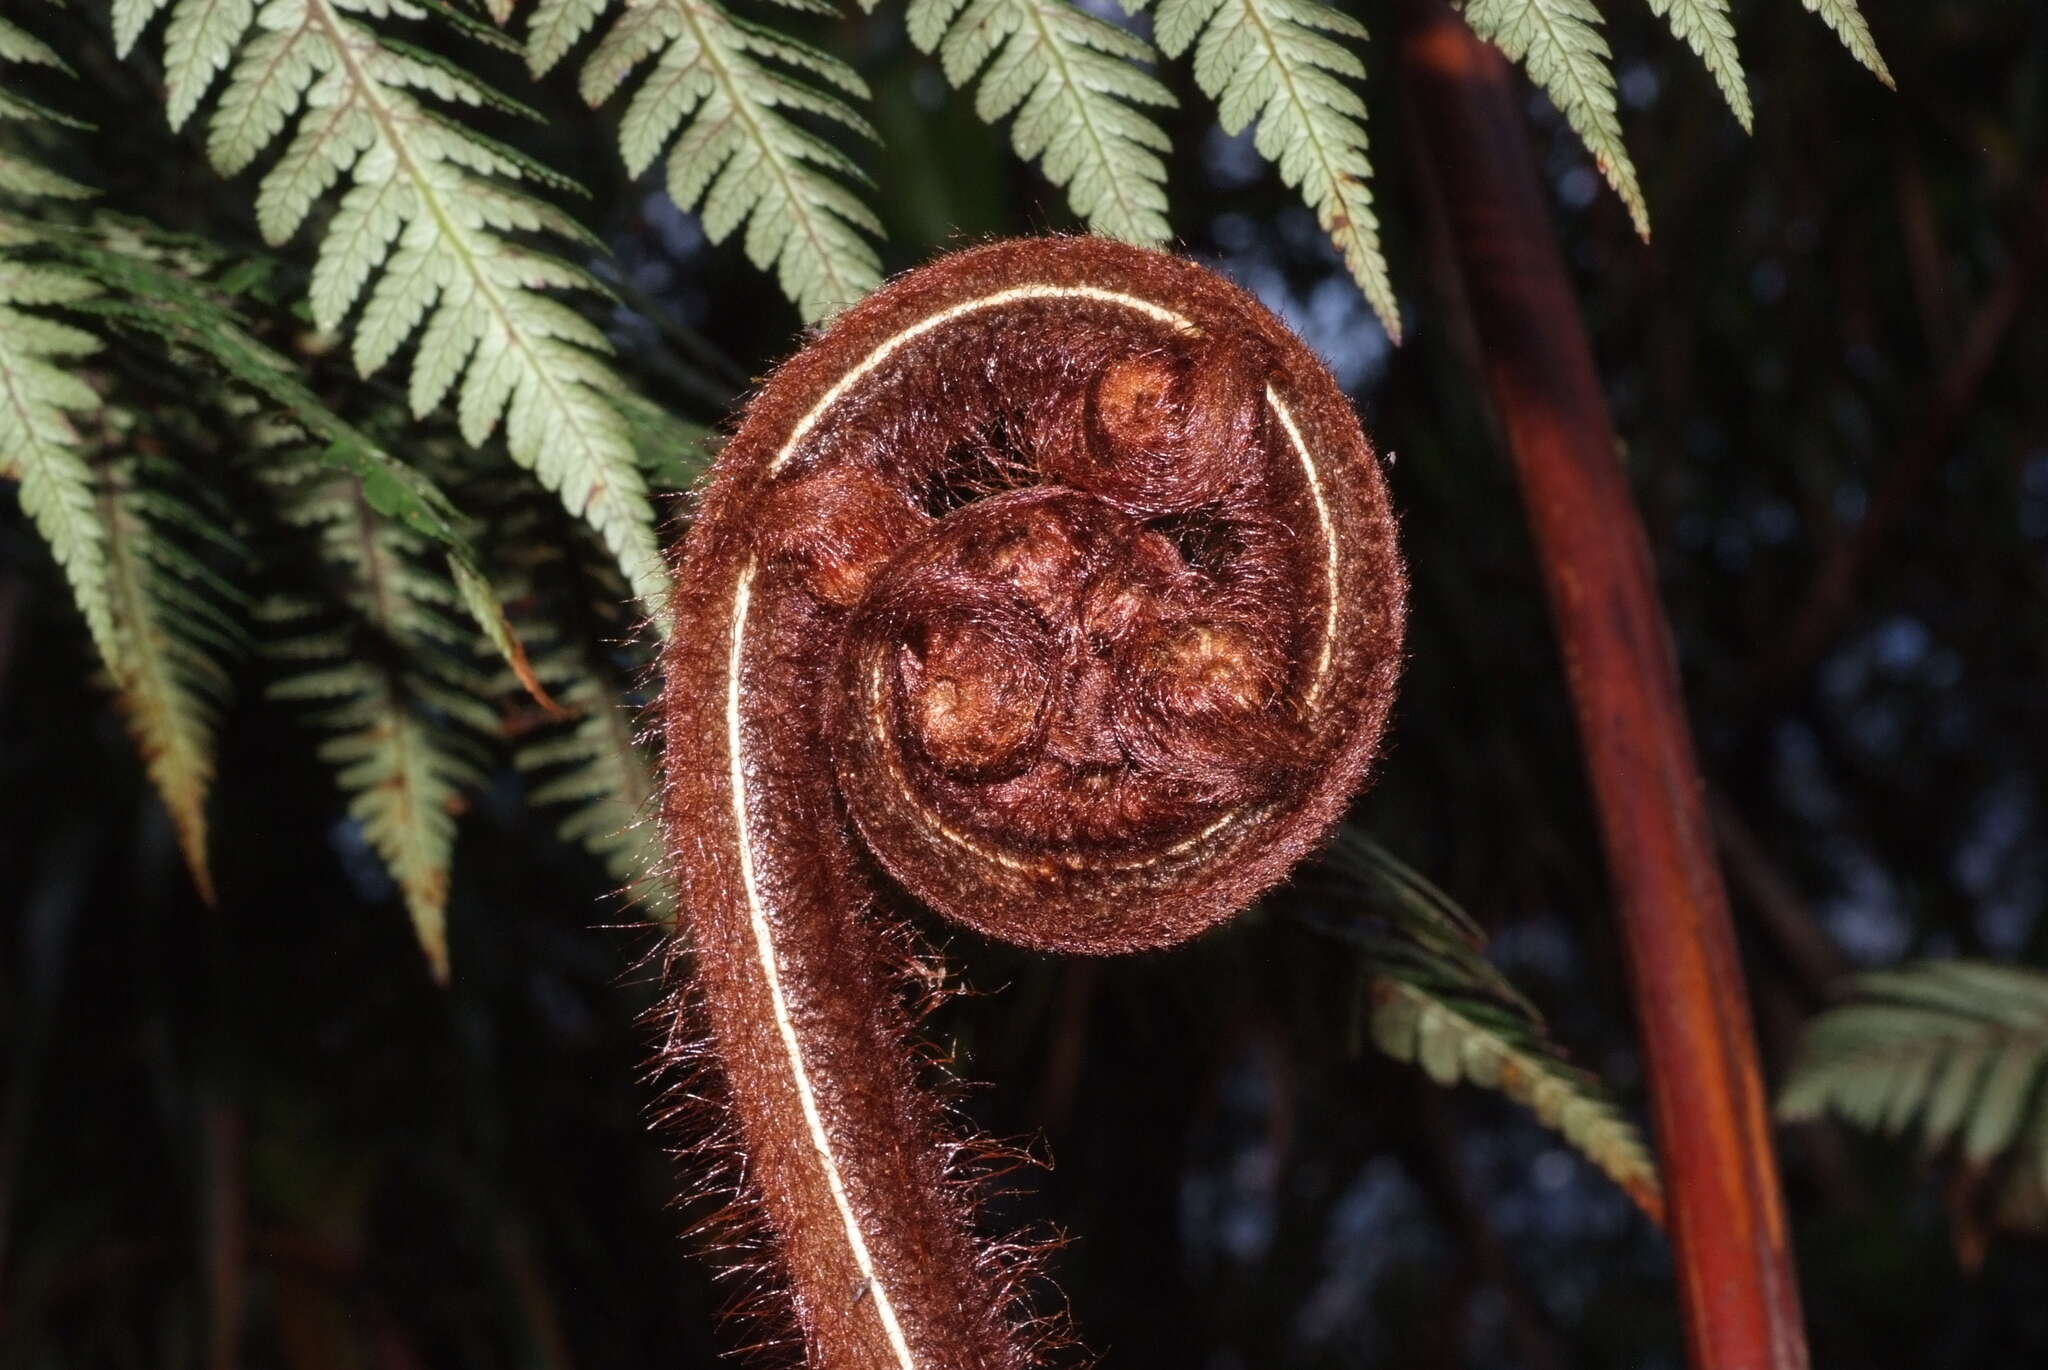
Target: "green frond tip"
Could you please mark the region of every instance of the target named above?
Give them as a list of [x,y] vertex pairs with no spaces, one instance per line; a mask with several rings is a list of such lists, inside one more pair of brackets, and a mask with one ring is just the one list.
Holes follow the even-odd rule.
[[[274,631],[264,645],[283,670],[269,693],[305,706],[310,725],[324,736],[317,753],[332,770],[362,835],[397,888],[432,972],[445,983],[449,969],[445,922],[457,821],[489,763],[482,739],[496,733],[496,717],[484,701],[489,691],[465,644],[473,640],[453,617],[461,595],[416,533],[373,512],[354,483],[287,456],[264,467],[285,523],[316,530],[320,555],[339,591],[333,603],[307,603],[279,595],[262,608]],[[374,653],[361,650],[366,639],[380,645]]]
[[1233,135],[1257,120],[1256,147],[1279,168],[1284,183],[1301,191],[1394,342],[1401,339],[1399,310],[1382,250],[1371,193],[1365,103],[1346,81],[1364,77],[1364,63],[1339,39],[1363,40],[1366,31],[1353,19],[1319,0],[1163,0],[1158,9],[1156,36],[1162,50],[1174,58],[1195,45],[1194,75],[1201,90],[1218,101],[1221,127]]
[[[764,26],[741,20],[712,0],[649,0],[622,13],[586,61],[581,74],[581,93],[594,106],[608,99],[644,60],[657,59],[629,102],[622,119],[620,145],[627,168],[637,176],[667,148],[666,184],[678,207],[699,210],[707,237],[718,243],[745,226],[744,250],[755,268],[775,271],[779,284],[808,323],[822,320],[871,291],[881,280],[880,258],[869,239],[882,236],[882,222],[855,189],[868,179],[847,155],[790,117],[793,112],[815,116],[872,141],[875,133],[841,94],[865,100],[869,93],[862,79],[840,60]],[[537,65],[558,59],[566,32],[589,19],[582,9],[557,5],[535,11],[529,59]]]
[[28,159],[0,149],[0,195],[20,200],[51,199],[86,200],[96,196],[94,190]]
[[1990,963],[1945,961],[1859,975],[1849,1001],[1820,1015],[1808,1028],[1800,1059],[1779,1095],[1776,1111],[1785,1120],[1806,1120],[1831,1112],[1859,1127],[1896,1134],[1917,1125],[1929,1153],[1955,1148],[1969,1165],[1982,1168],[2010,1153],[2048,1185],[2048,974]]
[[218,513],[196,509],[178,493],[177,468],[170,462],[124,454],[107,456],[101,471],[100,504],[107,536],[114,622],[121,649],[109,672],[120,707],[152,784],[170,814],[184,860],[204,900],[214,903],[206,810],[216,768],[216,733],[220,712],[232,690],[228,666],[243,652],[247,636],[236,612],[243,601],[188,544],[195,538],[223,544]]
[[1888,88],[1896,88],[1895,81],[1878,49],[1857,0],[1802,0],[1807,10],[1817,14],[1836,34],[1853,57],[1868,69]]
[[1664,1204],[1658,1173],[1641,1135],[1590,1076],[1565,1064],[1552,1049],[1532,1049],[1523,1044],[1528,1030],[1504,1014],[1478,1012],[1470,1002],[1439,994],[1395,975],[1381,975],[1372,981],[1372,1030],[1375,1043],[1392,1058],[1419,1065],[1437,1084],[1447,1087],[1463,1082],[1499,1092],[1525,1107],[1594,1164],[1656,1222],[1663,1222]]
[[948,81],[962,89],[980,73],[976,113],[991,125],[1015,113],[1011,136],[1018,155],[1038,162],[1049,180],[1066,191],[1071,208],[1097,233],[1143,245],[1161,245],[1169,238],[1163,154],[1172,146],[1167,135],[1141,107],[1171,107],[1176,103],[1170,91],[1138,64],[1151,64],[1156,54],[1146,41],[1060,0],[911,0],[907,16],[911,38],[920,51],[937,52]]
[[1638,1130],[1619,1110],[1595,1076],[1572,1065],[1551,1038],[1541,1015],[1483,955],[1483,936],[1471,916],[1431,882],[1360,832],[1343,828],[1322,861],[1304,873],[1299,885],[1332,911],[1310,919],[1311,927],[1361,948],[1368,972],[1373,1042],[1389,1055],[1418,1065],[1440,1085],[1467,1082],[1500,1092],[1526,1107],[1602,1170],[1656,1222],[1663,1219],[1663,1196],[1654,1161]]
[[1648,0],[1652,12],[1666,19],[1674,35],[1686,43],[1702,61],[1720,89],[1732,113],[1746,133],[1753,133],[1753,110],[1736,47],[1734,25],[1727,0]]
[[1461,12],[1474,32],[1499,48],[1511,60],[1523,65],[1532,81],[1545,92],[1593,156],[1597,167],[1628,209],[1638,234],[1647,240],[1650,234],[1649,216],[1636,173],[1621,136],[1610,50],[1600,31],[1601,16],[1593,0],[1462,0]]
[[[382,36],[366,19],[443,15],[399,0],[173,0],[165,50],[174,118],[196,108],[220,64],[231,66],[209,129],[209,154],[224,175],[240,171],[289,132],[285,150],[263,178],[256,197],[259,228],[273,244],[291,238],[339,185],[338,204],[323,230],[310,293],[316,325],[337,334],[352,317],[353,360],[366,377],[412,347],[409,401],[422,417],[453,396],[464,439],[480,447],[502,423],[510,454],[596,529],[650,610],[667,587],[649,498],[625,427],[605,397],[624,388],[601,330],[559,297],[560,293],[602,294],[586,272],[534,245],[548,236],[587,245],[590,236],[571,216],[521,186],[559,182],[446,114],[446,109],[508,108],[512,103],[454,66]],[[138,5],[117,15],[139,32],[156,6]]]
[[6,19],[0,19],[0,61],[44,66],[66,71],[72,70],[52,48],[27,30]]

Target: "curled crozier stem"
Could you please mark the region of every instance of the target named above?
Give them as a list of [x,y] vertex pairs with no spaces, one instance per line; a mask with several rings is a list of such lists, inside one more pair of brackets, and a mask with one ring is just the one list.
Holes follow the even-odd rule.
[[1192,936],[1245,906],[1321,840],[1363,778],[1391,706],[1406,592],[1379,466],[1349,406],[1322,365],[1262,306],[1206,269],[1094,238],[998,242],[912,271],[848,312],[770,378],[722,453],[681,557],[665,672],[665,838],[682,891],[691,976],[677,998],[702,1024],[729,1100],[746,1201],[758,1205],[811,1364],[829,1370],[974,1370],[1032,1364],[1035,1325],[1012,1307],[1005,1245],[980,1238],[942,1109],[922,1085],[900,973],[910,935],[876,903],[901,892],[972,928],[1034,948],[1096,953],[1159,946]]

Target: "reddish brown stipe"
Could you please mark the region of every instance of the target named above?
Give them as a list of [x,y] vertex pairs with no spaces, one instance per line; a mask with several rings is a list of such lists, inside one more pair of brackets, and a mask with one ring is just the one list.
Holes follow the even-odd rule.
[[1403,88],[1437,189],[1449,259],[1456,267],[1492,397],[1517,471],[1565,662],[1626,942],[1694,1370],[1805,1370],[1809,1359],[1741,965],[1711,837],[1674,655],[1645,535],[1623,470],[1587,332],[1552,230],[1529,147],[1520,92],[1503,60],[1442,0],[1403,0],[1399,54]]
[[831,1370],[973,1370],[1034,1364],[1041,1329],[1013,1305],[1010,1244],[986,1241],[951,1163],[962,1145],[921,1081],[899,972],[909,932],[876,904],[894,888],[978,930],[1031,947],[1100,954],[1178,942],[1237,912],[1320,842],[1364,777],[1386,721],[1398,667],[1406,590],[1379,465],[1344,397],[1316,358],[1255,300],[1212,273],[1176,258],[1089,238],[997,242],[906,274],[846,314],[772,375],[722,454],[682,552],[665,660],[666,844],[682,888],[689,971],[676,1008],[700,1016],[731,1107],[746,1202],[759,1205],[811,1365]]

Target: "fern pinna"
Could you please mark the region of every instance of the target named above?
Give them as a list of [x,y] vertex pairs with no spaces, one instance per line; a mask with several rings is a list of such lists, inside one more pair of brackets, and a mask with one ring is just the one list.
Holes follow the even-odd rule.
[[2038,1229],[2048,1208],[2048,974],[2017,966],[1951,960],[1866,972],[1855,977],[1847,1001],[1819,1015],[1807,1029],[1799,1061],[1778,1095],[1778,1116],[1800,1122],[1831,1113],[1860,1128],[1896,1135],[1917,1128],[1929,1156],[1952,1155],[1964,1174],[1953,1206],[1966,1259],[1982,1239],[1975,1232],[1979,1199],[1988,1210],[1988,1225]]

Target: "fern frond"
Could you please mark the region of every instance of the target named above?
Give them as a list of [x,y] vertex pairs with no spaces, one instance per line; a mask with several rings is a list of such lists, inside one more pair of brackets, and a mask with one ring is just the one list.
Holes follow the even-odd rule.
[[239,52],[214,117],[209,152],[224,175],[240,171],[291,128],[292,137],[258,191],[258,225],[273,244],[291,238],[334,187],[347,181],[318,249],[310,300],[317,325],[336,332],[354,312],[353,357],[362,375],[375,374],[417,335],[408,395],[415,415],[425,415],[455,392],[461,430],[471,445],[481,445],[502,421],[510,453],[600,533],[643,601],[656,605],[666,584],[650,506],[623,424],[605,397],[624,386],[605,358],[603,334],[552,292],[597,290],[587,273],[522,241],[535,233],[586,243],[589,237],[566,213],[518,188],[533,179],[531,166],[440,112],[511,103],[462,71],[388,40],[352,14],[422,20],[428,11],[406,0],[266,0],[238,25],[233,0],[173,0],[172,31],[207,34],[166,52],[166,75],[182,90],[205,90],[222,44]]
[[1010,137],[1019,156],[1039,161],[1048,180],[1067,191],[1070,206],[1097,233],[1144,245],[1162,245],[1169,237],[1163,154],[1172,146],[1166,133],[1140,107],[1171,107],[1176,103],[1170,91],[1139,65],[1155,61],[1151,44],[1062,0],[911,0],[908,12],[909,35],[920,51],[937,52],[948,81],[962,89],[980,72],[976,113],[991,125],[1015,113]]
[[120,648],[109,664],[115,692],[152,784],[170,813],[184,859],[204,899],[214,902],[206,807],[215,773],[215,736],[220,712],[233,688],[227,665],[246,650],[247,634],[237,614],[246,598],[211,569],[198,549],[209,543],[240,551],[222,532],[219,511],[203,513],[193,507],[174,463],[141,452],[137,443],[110,454],[101,462],[99,488],[102,527],[106,530],[113,618]]
[[1966,1162],[1979,1168],[2014,1150],[2022,1164],[2038,1166],[2036,1183],[2048,1185],[2048,975],[1997,964],[1947,960],[1857,976],[1851,1001],[1820,1015],[1808,1029],[1799,1062],[1778,1097],[1778,1114],[1786,1120],[1804,1120],[1832,1111],[1860,1128],[1898,1133],[1917,1123],[1930,1153],[1956,1146]]
[[1364,78],[1363,61],[1338,39],[1365,40],[1367,31],[1357,21],[1318,0],[1163,0],[1158,9],[1156,37],[1162,51],[1176,58],[1197,42],[1193,71],[1199,88],[1217,101],[1223,131],[1234,135],[1256,120],[1255,145],[1315,212],[1392,339],[1401,339],[1399,312],[1381,247],[1371,193],[1365,103],[1345,81]]
[[1531,80],[1545,92],[1594,157],[1597,168],[1626,205],[1639,236],[1649,238],[1648,213],[1635,170],[1624,145],[1618,115],[1610,49],[1600,31],[1601,16],[1592,0],[1462,0],[1460,10],[1473,30],[1527,70]]
[[401,895],[433,974],[445,982],[449,968],[445,921],[457,818],[489,760],[482,739],[496,730],[484,679],[467,651],[468,635],[451,615],[460,608],[458,591],[425,555],[426,543],[406,527],[376,514],[353,481],[334,478],[304,453],[296,464],[265,463],[284,521],[315,537],[334,590],[331,604],[282,594],[262,605],[262,616],[280,632],[264,646],[284,671],[270,693],[305,706],[310,724],[326,736],[318,750],[348,800],[348,810]]
[[[322,441],[321,462],[355,476],[374,510],[439,543],[446,555],[451,576],[481,630],[533,696],[544,705],[551,703],[527,664],[526,657],[482,569],[463,516],[429,477],[333,411],[306,386],[299,368],[251,335],[223,292],[205,276],[222,265],[198,250],[181,248],[140,225],[103,217],[87,232],[48,235],[43,245],[56,259],[99,287],[92,296],[73,303],[73,312],[92,316],[103,325],[154,338],[180,357],[204,360],[244,391],[265,401],[278,418],[291,421]],[[263,272],[267,263],[244,261],[227,269]]]
[[1888,88],[1896,88],[1895,81],[1878,49],[1857,0],[1801,0],[1807,10],[1818,15],[1837,35],[1850,54],[1868,69]]
[[1317,921],[1316,926],[1363,947],[1368,959],[1373,1040],[1388,1056],[1418,1065],[1441,1086],[1466,1082],[1501,1093],[1525,1107],[1599,1168],[1657,1222],[1663,1221],[1663,1195],[1654,1160],[1638,1129],[1624,1116],[1596,1077],[1570,1063],[1552,1039],[1541,1015],[1481,953],[1483,938],[1476,924],[1450,897],[1371,840],[1349,829],[1342,831],[1309,886],[1385,918],[1385,932],[1363,928],[1353,919]]
[[1464,1082],[1501,1093],[1524,1107],[1589,1160],[1656,1221],[1663,1221],[1663,1199],[1656,1166],[1637,1128],[1621,1112],[1594,1076],[1565,1062],[1552,1044],[1531,1034],[1529,1023],[1472,995],[1467,985],[1429,986],[1394,972],[1374,978],[1372,1029],[1376,1045],[1396,1059],[1417,1064],[1440,1086]]
[[99,521],[95,483],[73,418],[100,409],[101,396],[70,365],[99,350],[100,342],[89,333],[35,311],[37,306],[73,303],[95,294],[96,286],[72,274],[0,256],[0,478],[20,481],[20,504],[63,571],[75,602],[104,661],[115,663],[121,646],[113,625],[105,533]]
[[[75,419],[101,410],[101,395],[78,373],[76,362],[100,350],[97,338],[50,315],[48,308],[76,303],[97,293],[96,285],[74,272],[30,260],[24,253],[38,241],[37,226],[20,216],[21,209],[48,198],[78,199],[92,192],[0,144],[0,479],[19,481],[21,506],[60,566],[101,657],[111,662],[117,647],[113,631],[104,533],[98,524],[94,478],[83,454]],[[0,18],[0,61],[65,68],[57,54],[33,34],[10,20]],[[37,124],[56,118],[31,102],[0,89],[0,122]]]
[[1674,35],[1689,46],[1702,61],[1720,89],[1732,113],[1746,133],[1753,132],[1753,110],[1736,47],[1734,26],[1727,0],[1647,0],[1653,13],[1666,19]]
[[[741,19],[713,0],[650,0],[622,12],[582,66],[581,94],[594,108],[612,96],[642,62],[657,59],[625,108],[620,145],[627,168],[637,177],[667,148],[666,186],[679,208],[700,210],[706,235],[717,243],[744,226],[746,256],[759,270],[772,271],[807,322],[819,321],[870,291],[881,279],[880,259],[868,239],[884,232],[877,216],[849,186],[872,184],[850,157],[791,118],[791,112],[816,116],[875,142],[876,134],[844,97],[866,101],[869,88],[846,63],[767,27]],[[554,64],[605,7],[596,0],[573,0],[538,7],[529,27],[529,60],[537,74]]]

